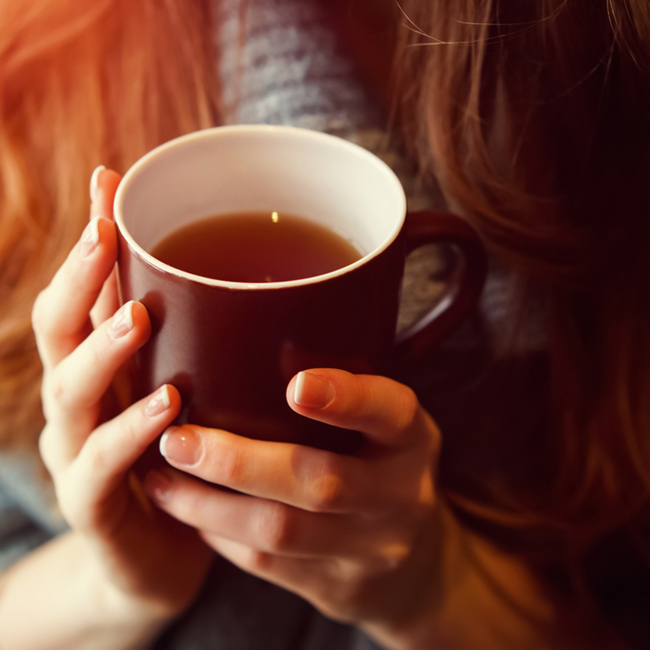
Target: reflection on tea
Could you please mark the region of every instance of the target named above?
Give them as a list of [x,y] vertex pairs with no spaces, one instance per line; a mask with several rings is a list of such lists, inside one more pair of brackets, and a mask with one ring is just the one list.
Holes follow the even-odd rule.
[[289,281],[321,275],[346,266],[360,259],[361,255],[356,248],[342,237],[327,228],[302,217],[275,212],[240,212],[208,217],[185,224],[167,235],[150,250],[151,254],[161,261],[183,271],[209,278],[226,281],[252,283]]

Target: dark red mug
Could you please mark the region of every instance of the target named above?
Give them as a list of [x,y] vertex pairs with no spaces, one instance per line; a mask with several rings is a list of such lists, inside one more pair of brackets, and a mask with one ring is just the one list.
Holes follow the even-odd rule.
[[[354,452],[360,444],[360,435],[313,422],[292,412],[285,400],[286,383],[299,371],[316,367],[336,367],[356,373],[386,374],[395,364],[417,357],[447,334],[476,302],[484,281],[486,264],[484,250],[475,232],[462,220],[448,213],[426,212],[406,215],[406,200],[401,185],[391,169],[369,151],[336,137],[294,127],[236,126],[204,130],[170,141],[146,155],[129,170],[118,187],[114,207],[119,240],[118,277],[122,301],[137,300],[147,307],[152,323],[151,339],[135,356],[131,367],[136,398],[146,395],[165,383],[171,383],[181,392],[183,407],[177,422],[223,429],[253,438],[307,444],[340,452]],[[327,274],[289,282],[241,283],[208,279],[172,268],[148,254],[157,241],[180,225],[208,215],[264,210],[299,215],[327,226],[353,243],[363,256],[359,261]],[[396,325],[405,259],[408,251],[431,242],[450,244],[459,250],[459,270],[443,298],[415,323],[396,336]]]

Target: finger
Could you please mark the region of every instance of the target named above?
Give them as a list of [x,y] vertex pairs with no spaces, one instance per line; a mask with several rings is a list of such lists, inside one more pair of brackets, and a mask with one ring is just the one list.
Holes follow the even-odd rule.
[[92,323],[95,328],[108,319],[116,312],[120,305],[116,268],[113,268],[113,270],[108,278],[105,282],[95,303],[90,313]]
[[350,515],[315,514],[271,500],[256,498],[215,488],[175,470],[149,472],[144,483],[145,490],[160,507],[176,519],[209,535],[228,538],[263,552],[304,558],[327,557],[364,558],[365,562],[391,561],[408,553],[409,542],[406,528],[391,520],[390,527],[383,522]]
[[103,324],[61,362],[45,377],[43,391],[43,405],[48,422],[63,432],[70,446],[69,453],[75,455],[90,431],[95,428],[102,399],[118,370],[136,350],[146,342],[150,333],[150,323],[146,309],[139,303],[128,302],[110,320]]
[[[95,169],[91,178],[90,185],[91,209],[91,218],[100,217],[113,220],[113,207],[114,197],[121,178],[119,174],[101,165]],[[109,318],[119,308],[119,301],[115,268],[104,284],[95,304],[91,311],[91,320],[95,327]]]
[[52,368],[78,346],[92,330],[89,313],[99,294],[104,283],[113,269],[117,253],[117,243],[114,223],[104,219],[93,219],[87,226],[79,241],[72,250],[48,287],[40,293],[35,302],[32,315],[32,320],[39,352],[46,371]]
[[[134,404],[115,418],[98,427],[91,435],[59,483],[58,490],[70,490],[65,502],[68,508],[67,517],[73,519],[76,525],[95,527],[98,522],[83,520],[87,517],[92,518],[103,500],[114,498],[116,490],[128,488],[124,476],[167,425],[176,417],[181,407],[181,397],[173,386],[165,385],[152,394]],[[84,486],[81,493],[78,486]]]
[[90,219],[98,217],[113,220],[113,203],[115,194],[122,177],[114,171],[106,169],[102,164],[94,170],[90,180],[90,194],[91,204]]
[[356,375],[336,369],[314,369],[297,374],[290,382],[287,389],[287,400],[290,407],[299,414],[334,426],[361,432],[371,441],[387,447],[409,447],[428,439],[438,442],[439,432],[433,421],[420,405],[413,391],[404,385],[384,377],[365,375]]
[[160,447],[161,453],[171,465],[212,483],[230,488],[250,495],[279,501],[311,512],[347,513],[386,508],[386,504],[393,502],[385,477],[378,477],[374,466],[368,461],[299,445],[253,440],[230,433],[191,425],[172,427],[161,437]]

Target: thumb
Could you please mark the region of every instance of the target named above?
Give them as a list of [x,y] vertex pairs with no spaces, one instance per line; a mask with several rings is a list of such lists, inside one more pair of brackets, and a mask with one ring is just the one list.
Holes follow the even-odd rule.
[[359,431],[371,441],[384,446],[395,447],[410,446],[424,438],[432,438],[437,442],[440,436],[437,427],[429,415],[421,406],[414,392],[406,386],[385,377],[369,375],[356,375],[337,369],[311,369],[300,373],[292,379],[287,388],[287,402],[294,411],[303,416],[342,428]]

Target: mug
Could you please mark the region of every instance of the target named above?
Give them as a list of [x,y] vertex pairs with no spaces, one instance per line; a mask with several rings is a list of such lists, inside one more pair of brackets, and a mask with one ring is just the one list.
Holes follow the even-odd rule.
[[[114,206],[119,246],[117,269],[121,301],[138,300],[147,308],[152,324],[151,338],[133,357],[131,371],[137,399],[168,382],[181,393],[183,407],[177,421],[226,430],[257,439],[305,444],[342,453],[354,453],[362,442],[360,434],[321,424],[295,414],[286,403],[285,392],[289,380],[299,371],[317,367],[332,367],[363,374],[386,374],[431,348],[457,324],[477,300],[484,282],[486,262],[482,244],[472,228],[453,214],[430,212],[407,215],[405,194],[397,177],[385,163],[363,148],[334,136],[295,127],[247,125],[210,128],[172,140],[149,152],[126,173],[117,190]],[[300,216],[324,225],[353,243],[362,256],[358,261],[326,274],[292,281],[256,283],[229,282],[197,276],[166,265],[148,253],[159,240],[181,225],[209,215],[272,210]],[[452,244],[460,251],[458,273],[442,300],[405,331],[395,335],[405,257],[411,249],[431,242]]]

